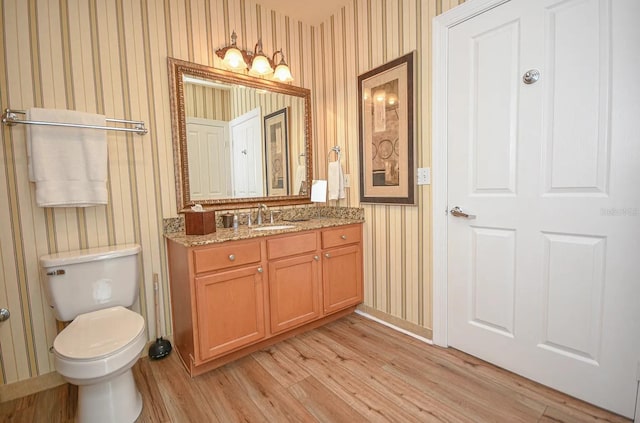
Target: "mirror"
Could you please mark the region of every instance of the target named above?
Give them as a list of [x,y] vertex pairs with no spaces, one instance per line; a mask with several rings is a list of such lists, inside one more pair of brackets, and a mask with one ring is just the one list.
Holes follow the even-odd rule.
[[168,57],[172,128],[178,212],[189,210],[192,205],[201,204],[217,209],[250,206],[260,203],[277,205],[309,203],[312,168],[310,91],[307,89],[218,69]]

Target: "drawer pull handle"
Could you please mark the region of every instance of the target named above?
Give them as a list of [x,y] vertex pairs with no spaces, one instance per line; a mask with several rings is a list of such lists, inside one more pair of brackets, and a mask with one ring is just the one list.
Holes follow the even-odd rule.
[[263,273],[263,267],[258,267],[257,271],[259,272],[257,273]]
[[314,260],[318,261],[319,260],[319,256],[317,255],[315,255],[314,258]]
[[230,254],[228,257],[230,261],[234,261],[236,257],[235,256],[234,254]]
[[325,257],[328,258],[332,257],[331,256],[329,253],[325,253]]
[[347,236],[346,235],[342,235],[341,238],[341,239],[346,240],[347,238]]

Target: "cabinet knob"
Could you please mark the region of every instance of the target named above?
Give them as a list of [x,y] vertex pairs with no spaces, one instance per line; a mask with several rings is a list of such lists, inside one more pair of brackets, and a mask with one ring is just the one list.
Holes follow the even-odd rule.
[[314,260],[318,261],[319,260],[319,256],[317,255],[315,255],[314,258]]
[[341,239],[346,240],[347,238],[347,236],[346,235],[342,235],[341,238]]
[[235,260],[235,256],[234,254],[230,254],[228,257],[230,261],[234,261]]
[[259,272],[257,273],[263,273],[263,267],[259,266],[261,267],[258,267],[257,271]]
[[325,253],[325,257],[328,258],[330,258],[331,257],[329,253]]

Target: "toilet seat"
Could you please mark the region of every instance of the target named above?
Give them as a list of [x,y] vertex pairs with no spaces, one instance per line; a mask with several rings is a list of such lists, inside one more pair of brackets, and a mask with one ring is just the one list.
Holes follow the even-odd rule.
[[54,350],[60,356],[70,360],[96,360],[116,353],[134,340],[144,329],[144,320],[142,316],[121,306],[117,306],[83,314],[76,317],[54,340]]
[[77,385],[91,384],[102,378],[127,370],[137,361],[146,343],[146,336],[144,318],[140,315],[121,306],[117,306],[80,315],[61,332],[54,341],[54,364],[57,371],[69,381]]

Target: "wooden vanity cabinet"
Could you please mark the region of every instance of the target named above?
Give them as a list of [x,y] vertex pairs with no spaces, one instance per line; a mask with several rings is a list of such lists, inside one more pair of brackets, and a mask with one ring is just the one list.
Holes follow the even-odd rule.
[[322,276],[324,310],[326,314],[363,302],[362,237],[361,224],[338,227],[322,231],[322,261],[323,265]]
[[238,269],[229,270],[195,278],[196,292],[196,302],[198,329],[199,361],[206,360],[255,342],[265,337],[264,294],[264,287],[261,272],[262,267],[246,266]]
[[311,230],[201,246],[188,247],[178,242],[167,240],[175,349],[191,375],[195,376],[278,341],[329,322],[353,311],[363,298],[361,223],[332,228]]
[[193,374],[193,367],[213,358],[263,339],[267,334],[265,320],[265,305],[267,296],[263,279],[262,246],[259,240],[237,241],[211,246],[189,248],[168,239],[168,246],[174,332],[174,343],[183,361]]
[[276,334],[316,319],[322,316],[320,283],[321,279],[320,254],[318,250],[318,231],[310,231],[305,233],[272,238],[267,240],[269,293],[271,333]]

